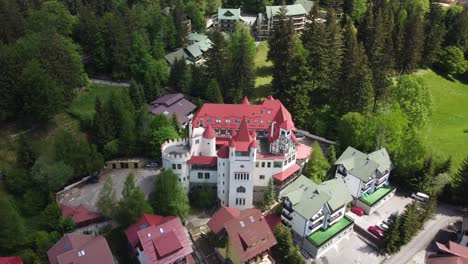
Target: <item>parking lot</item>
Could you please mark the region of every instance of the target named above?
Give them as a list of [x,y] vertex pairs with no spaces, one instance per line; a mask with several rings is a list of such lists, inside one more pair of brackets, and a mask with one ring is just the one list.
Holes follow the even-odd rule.
[[369,226],[374,225],[379,225],[391,215],[392,213],[397,212],[400,214],[405,210],[405,206],[413,201],[413,199],[402,195],[397,192],[394,196],[374,212],[370,215],[364,215],[360,217],[355,214],[351,212],[346,213],[348,216],[354,219],[355,224],[366,230]]
[[154,189],[155,176],[160,173],[160,169],[116,169],[112,170],[105,170],[99,177],[99,182],[95,183],[84,184],[73,188],[62,193],[59,198],[59,202],[66,205],[75,206],[82,204],[88,209],[92,211],[97,211],[96,205],[98,200],[99,194],[107,178],[112,177],[114,189],[118,200],[123,196],[121,195],[126,177],[127,177],[132,171],[135,177],[136,183],[144,193],[147,198]]
[[[380,255],[375,245],[368,245],[373,241],[368,239],[365,240],[355,231],[346,238],[325,253],[322,257],[318,259],[318,263],[328,264],[341,263],[363,263],[367,264],[374,263],[379,263],[384,260],[384,256]],[[350,211],[345,214],[354,220],[356,225],[360,227],[355,229],[367,230],[370,225],[378,225],[388,218],[388,216],[394,212],[398,212],[400,215],[405,209],[406,205],[412,202],[412,198],[408,198],[397,192],[395,195],[379,208],[372,215],[364,215],[360,217]],[[365,237],[374,236],[369,233],[365,233]]]

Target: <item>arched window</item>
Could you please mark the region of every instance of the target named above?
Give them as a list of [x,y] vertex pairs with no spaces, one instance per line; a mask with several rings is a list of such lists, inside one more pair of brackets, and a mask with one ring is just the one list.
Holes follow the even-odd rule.
[[246,191],[246,189],[242,186],[241,186],[237,188],[237,193],[245,193]]

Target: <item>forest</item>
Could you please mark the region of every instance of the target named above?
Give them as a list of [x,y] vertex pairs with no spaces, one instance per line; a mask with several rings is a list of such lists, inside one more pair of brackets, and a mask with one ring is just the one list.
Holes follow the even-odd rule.
[[[0,0],[0,127],[14,126],[20,131],[49,127],[56,123],[63,124],[58,117],[74,120],[72,126],[60,126],[40,138],[19,133],[11,144],[6,136],[0,140],[0,171],[3,179],[0,183],[0,212],[6,212],[0,219],[0,254],[20,254],[26,263],[46,263],[45,251],[73,226],[69,219],[63,221],[53,194],[68,184],[102,169],[105,160],[117,157],[137,155],[155,159],[160,159],[159,147],[164,140],[186,135],[176,120],[161,116],[151,117],[146,108],[148,103],[165,93],[167,87],[191,96],[199,107],[203,102],[238,103],[247,95],[257,103],[264,98],[256,97],[255,82],[259,74],[255,67],[256,44],[250,28],[239,23],[230,36],[216,30],[206,30],[205,17],[217,14],[218,7],[242,7],[244,11],[252,13],[262,12],[267,4],[290,4],[294,1],[214,0],[164,0],[158,1],[126,0]],[[301,35],[295,35],[287,18],[281,21],[266,44],[270,47],[266,58],[272,63],[270,91],[291,111],[296,127],[337,141],[336,153],[327,153],[310,160],[306,174],[316,181],[326,180],[333,159],[349,145],[368,153],[382,146],[387,148],[395,164],[394,183],[409,191],[416,190],[439,194],[442,200],[457,203],[468,202],[468,161],[454,163],[451,157],[436,155],[429,151],[422,137],[432,111],[433,102],[426,81],[414,73],[421,69],[431,69],[448,80],[466,84],[468,80],[468,7],[460,5],[446,7],[424,0],[323,0],[315,4],[308,17],[310,22]],[[213,42],[203,65],[195,65],[178,61],[171,67],[166,63],[165,54],[187,45],[187,18],[191,20],[192,31],[207,34]],[[128,88],[110,89],[106,96],[93,95],[89,111],[82,112],[78,101],[83,94],[100,94],[104,87],[90,85],[90,77],[131,83]],[[116,205],[123,209],[117,212],[124,223],[135,219],[124,210],[133,204],[124,200]],[[127,182],[130,199],[142,200],[131,179]],[[146,202],[141,211],[153,211]],[[284,9],[278,16],[286,16]]]

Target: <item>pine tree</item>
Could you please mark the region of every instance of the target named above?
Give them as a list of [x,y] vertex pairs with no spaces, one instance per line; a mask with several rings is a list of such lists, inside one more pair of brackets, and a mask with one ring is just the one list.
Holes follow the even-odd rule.
[[145,102],[143,87],[134,80],[132,79],[130,82],[130,87],[129,85],[128,91],[129,95],[135,109],[140,109],[141,107]]
[[30,169],[33,165],[35,161],[36,157],[36,155],[33,150],[29,142],[24,134],[22,134],[19,138],[18,143],[18,147],[16,161],[17,165],[23,168]]
[[166,170],[160,173],[157,178],[155,184],[155,188],[152,203],[154,209],[157,214],[178,216],[183,221],[188,215],[190,211],[190,207],[188,197],[184,189],[180,183],[177,175],[171,170]]
[[278,243],[272,248],[272,255],[275,260],[280,263],[288,263],[287,258],[291,253],[294,247],[291,233],[289,229],[283,225],[281,224],[280,224],[275,227],[274,234],[276,239]]
[[456,203],[464,206],[468,205],[468,157],[466,157],[460,166],[457,173],[453,176],[452,183],[453,192],[454,199]]
[[312,145],[313,152],[307,164],[306,170],[304,172],[306,176],[310,177],[312,181],[313,181],[317,184],[319,184],[327,179],[327,172],[330,167],[330,164],[324,155],[320,146],[316,140]]
[[95,112],[94,125],[95,141],[97,145],[99,150],[102,151],[105,145],[116,137],[116,135],[114,123],[107,107],[103,104],[102,100],[98,97],[95,102]]
[[389,228],[387,232],[383,239],[383,245],[382,247],[387,253],[392,254],[398,252],[402,244],[401,243],[400,231],[401,227],[400,228],[401,222],[401,217],[397,215],[394,220],[390,225],[389,223]]
[[100,214],[106,218],[111,219],[115,216],[116,211],[117,207],[117,200],[115,191],[113,185],[112,177],[108,177],[105,182],[104,185],[99,194],[98,202],[97,203],[97,207]]
[[402,220],[400,228],[400,233],[401,245],[404,245],[408,243],[414,235],[420,228],[422,224],[421,221],[421,216],[418,209],[417,208],[418,205],[414,202],[408,206],[406,210],[402,216]]
[[264,202],[266,206],[268,206],[272,205],[275,201],[275,191],[273,183],[273,179],[271,178],[270,178],[266,191],[264,194]]
[[272,87],[273,95],[278,98],[284,98],[288,89],[290,88],[290,71],[289,65],[293,52],[291,46],[293,39],[293,30],[291,21],[286,16],[287,11],[286,6],[282,6],[277,16],[279,22],[275,26],[269,42],[268,60],[272,61],[273,65],[273,74]]
[[228,65],[227,56],[226,42],[223,35],[219,30],[216,30],[211,34],[212,46],[206,53],[206,74],[209,79],[216,79],[225,95],[227,91],[226,77]]
[[11,200],[5,195],[0,195],[0,212],[2,212],[2,217],[0,217],[0,247],[5,250],[16,250],[21,247],[25,244],[27,235],[27,231],[24,222]]
[[425,65],[431,66],[435,61],[436,63],[437,55],[440,53],[444,39],[446,31],[445,20],[445,16],[444,12],[442,8],[439,4],[432,3],[430,6],[430,12],[426,13],[424,29],[424,53],[423,57]]
[[220,88],[216,79],[212,79],[208,85],[208,86],[205,97],[211,102],[216,103],[223,103],[223,97],[221,93]]
[[342,85],[340,91],[337,93],[341,95],[335,98],[334,104],[338,108],[340,113],[344,114],[351,111],[363,113],[367,112],[374,97],[374,92],[372,82],[371,72],[369,68],[367,58],[362,43],[358,43],[356,35],[356,30],[351,20],[347,18],[347,23],[344,32],[344,58],[342,64],[342,72],[339,80]]
[[230,80],[228,93],[224,93],[225,99],[229,102],[240,102],[244,96],[248,96],[252,95],[255,84],[255,66],[254,62],[256,51],[254,39],[250,33],[250,27],[242,24],[236,24],[234,32],[231,37],[229,47],[229,56],[230,60],[229,71]]
[[0,23],[0,41],[4,43],[13,43],[17,39],[24,33],[25,29],[25,23],[24,18],[21,13],[19,9],[18,3],[15,1],[0,1],[0,17],[2,17],[2,23]]
[[335,164],[336,160],[337,160],[336,156],[336,152],[335,145],[331,145],[327,150],[326,155],[328,160],[331,165]]
[[133,223],[140,218],[142,214],[147,213],[151,214],[153,211],[150,205],[146,199],[144,194],[135,183],[135,179],[134,174],[130,173],[125,180],[124,185],[122,192],[122,199],[119,201],[117,213],[117,219],[122,226],[127,226]]
[[186,63],[185,60],[182,60],[176,59],[174,63],[171,68],[169,79],[169,84],[171,85],[177,90],[184,93],[190,94],[191,89],[190,84],[191,86],[191,72],[189,67]]
[[424,28],[422,15],[420,11],[410,9],[408,13],[408,19],[405,26],[404,43],[402,54],[402,59],[401,70],[408,72],[412,72],[420,64],[422,60],[422,56],[424,45]]

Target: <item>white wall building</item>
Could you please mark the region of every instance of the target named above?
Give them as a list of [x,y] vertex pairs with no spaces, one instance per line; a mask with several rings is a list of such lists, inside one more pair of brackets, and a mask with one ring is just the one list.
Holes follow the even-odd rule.
[[164,168],[173,169],[179,176],[179,180],[184,186],[187,191],[201,184],[211,184],[213,188],[217,190],[217,196],[221,205],[243,209],[253,207],[253,202],[262,202],[264,193],[271,178],[278,189],[282,189],[299,175],[301,167],[295,162],[307,160],[311,152],[310,148],[300,143],[294,135],[294,126],[291,115],[281,103],[270,96],[261,104],[252,106],[246,97],[241,104],[204,104],[194,116],[193,120],[189,125],[189,139],[166,142],[161,148]]

